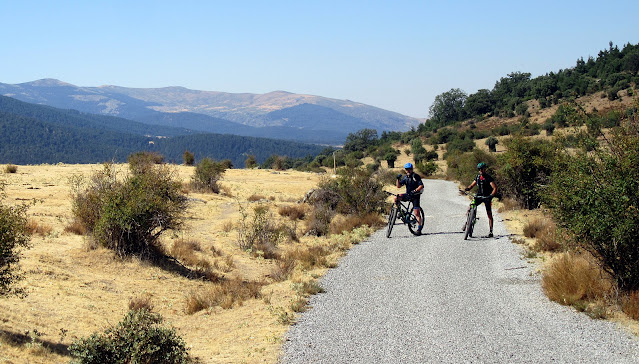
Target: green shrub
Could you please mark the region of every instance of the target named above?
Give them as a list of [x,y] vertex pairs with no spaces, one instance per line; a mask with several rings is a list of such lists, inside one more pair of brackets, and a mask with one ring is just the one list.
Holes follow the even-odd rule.
[[488,149],[492,152],[496,152],[496,146],[499,142],[498,139],[493,136],[490,137],[485,140],[485,144],[490,148]]
[[186,166],[190,166],[194,165],[195,158],[193,153],[189,152],[187,149],[183,154],[183,159],[184,163]]
[[88,182],[80,178],[74,179],[72,187],[72,211],[76,220],[82,224],[91,235],[96,243],[113,250],[120,256],[129,256],[134,255],[147,257],[157,255],[161,250],[158,240],[163,231],[180,228],[188,200],[180,192],[181,184],[175,180],[174,173],[165,166],[156,166],[133,173],[119,181],[112,165],[106,163],[103,170],[94,174]]
[[332,196],[336,197],[337,203],[334,208],[339,213],[347,214],[364,215],[369,213],[380,212],[384,209],[384,202],[387,196],[383,191],[383,185],[376,177],[374,173],[366,169],[358,168],[340,168],[337,172],[337,178],[334,179],[326,178],[320,182],[319,187],[328,196]]
[[240,205],[240,211],[241,217],[238,228],[238,244],[241,249],[250,252],[253,256],[260,257],[267,259],[278,259],[280,256],[277,246],[288,237],[295,238],[291,236],[290,231],[285,224],[275,224],[273,217],[270,213],[267,206],[259,205],[253,208],[252,214],[247,213],[244,207]]
[[115,326],[106,330],[102,334],[96,333],[87,338],[75,341],[68,349],[73,357],[72,363],[92,364],[113,363],[163,363],[167,364],[188,363],[189,359],[187,350],[184,340],[176,334],[174,329],[161,326],[163,319],[159,314],[153,313],[145,309],[129,311],[122,321]]
[[249,169],[253,169],[258,167],[258,165],[256,157],[253,155],[247,155],[247,157],[245,161],[245,168]]
[[0,297],[12,295],[24,296],[25,290],[14,285],[24,277],[17,266],[20,259],[20,249],[29,247],[29,242],[30,238],[27,231],[26,205],[14,206],[5,206],[1,200],[5,198],[4,189],[4,183],[0,182]]
[[602,266],[616,281],[621,290],[630,291],[639,289],[639,214],[637,204],[639,197],[639,120],[630,120],[626,126],[614,129],[611,136],[607,138],[603,147],[599,147],[590,152],[582,149],[572,153],[563,153],[557,158],[550,183],[545,192],[545,199],[559,225],[565,228],[574,238],[577,243],[596,257]]
[[424,162],[422,161],[416,164],[417,171],[418,169],[420,173],[425,176],[430,176],[437,172],[439,168],[434,162]]
[[445,159],[452,154],[458,152],[468,152],[472,151],[475,147],[475,143],[472,139],[464,138],[458,138],[454,138],[446,144],[446,152],[444,156]]
[[547,183],[551,172],[552,161],[556,153],[555,149],[549,142],[529,139],[519,136],[509,139],[505,140],[507,151],[499,155],[499,167],[496,178],[497,185],[505,197],[510,197],[521,203],[526,208],[531,209],[539,207],[541,200],[540,188]]
[[496,164],[496,159],[494,155],[479,149],[475,149],[471,152],[463,153],[455,153],[447,158],[447,178],[469,185],[474,179],[478,173],[477,166],[478,162],[485,162],[488,166],[488,173],[495,177],[494,171]]
[[209,158],[203,158],[197,165],[193,176],[192,177],[191,185],[195,190],[208,192],[219,193],[219,188],[218,183],[226,169],[225,165],[221,162],[216,162]]

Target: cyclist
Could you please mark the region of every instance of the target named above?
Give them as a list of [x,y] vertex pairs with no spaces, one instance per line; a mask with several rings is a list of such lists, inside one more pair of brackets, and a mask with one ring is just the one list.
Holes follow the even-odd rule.
[[477,166],[479,172],[475,179],[464,191],[470,191],[474,186],[478,186],[478,191],[475,199],[478,205],[484,202],[489,222],[490,233],[485,237],[492,238],[493,236],[493,220],[491,204],[492,199],[497,192],[497,187],[493,178],[486,172],[487,164],[481,161]]
[[417,219],[418,224],[417,235],[420,235],[423,225],[423,221],[419,212],[420,204],[420,197],[424,187],[421,177],[416,173],[414,173],[413,166],[411,163],[405,163],[404,168],[407,175],[398,174],[396,186],[399,188],[404,185],[406,186],[406,194],[399,194],[395,199],[395,203],[399,197],[403,201],[412,201],[413,205],[413,212]]

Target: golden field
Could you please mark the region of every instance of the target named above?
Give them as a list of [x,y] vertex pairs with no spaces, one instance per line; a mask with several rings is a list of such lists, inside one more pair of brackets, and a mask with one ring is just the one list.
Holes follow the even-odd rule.
[[[206,363],[272,363],[277,360],[284,335],[294,314],[292,307],[298,307],[308,294],[300,293],[299,284],[316,280],[330,266],[337,265],[337,260],[350,245],[361,239],[348,235],[334,235],[329,238],[303,237],[304,221],[295,224],[300,242],[289,242],[279,248],[284,250],[302,246],[324,246],[333,248],[327,258],[330,263],[323,266],[295,270],[288,280],[277,282],[269,277],[276,263],[272,260],[255,257],[239,248],[237,231],[241,206],[249,213],[255,205],[268,206],[271,219],[286,220],[277,213],[279,207],[294,205],[320,181],[321,175],[294,171],[248,170],[231,169],[226,171],[220,183],[223,194],[205,194],[186,191],[190,199],[185,229],[161,237],[167,253],[177,240],[195,241],[197,259],[208,261],[216,274],[224,278],[263,283],[259,298],[233,304],[231,308],[211,307],[191,314],[187,314],[187,298],[204,291],[214,283],[187,277],[138,259],[120,259],[104,248],[90,249],[89,238],[64,231],[72,221],[70,177],[78,175],[88,176],[101,169],[101,165],[59,165],[18,166],[17,172],[0,174],[0,180],[7,182],[5,204],[36,202],[27,210],[30,224],[35,227],[30,249],[23,251],[21,266],[27,277],[20,284],[28,289],[28,295],[23,299],[12,297],[0,298],[0,363],[61,363],[70,361],[66,348],[74,341],[116,324],[124,317],[132,300],[147,300],[165,320],[164,324],[174,328],[185,341],[191,355]],[[194,171],[194,167],[172,166],[186,187]],[[119,173],[126,173],[128,165],[118,165]]]

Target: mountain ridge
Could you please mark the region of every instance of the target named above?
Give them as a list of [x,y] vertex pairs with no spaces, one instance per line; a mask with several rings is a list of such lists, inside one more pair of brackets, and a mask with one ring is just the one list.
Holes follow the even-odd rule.
[[[74,109],[84,112],[116,116],[145,123],[162,125],[162,119],[167,119],[166,114],[188,113],[205,115],[217,119],[217,124],[228,122],[237,124],[234,129],[230,123],[223,132],[240,135],[259,135],[261,131],[249,130],[244,127],[264,128],[269,127],[281,127],[279,131],[271,130],[261,130],[270,137],[297,140],[291,137],[293,130],[313,132],[308,125],[321,125],[325,123],[321,117],[307,112],[304,120],[298,119],[299,124],[292,124],[282,119],[273,118],[272,112],[287,114],[287,109],[306,104],[319,106],[330,109],[342,115],[334,115],[334,120],[341,120],[330,129],[326,129],[328,138],[324,137],[320,140],[298,133],[303,138],[298,141],[332,144],[342,143],[347,135],[362,128],[374,129],[378,131],[406,131],[419,125],[422,120],[372,106],[348,100],[341,100],[312,95],[298,94],[280,90],[261,94],[193,90],[180,86],[171,86],[159,88],[130,88],[112,85],[104,85],[96,87],[77,86],[55,79],[48,78],[14,85],[0,83],[0,94],[28,102],[42,104],[65,109]],[[202,130],[208,132],[220,132],[213,123]],[[288,128],[281,129],[286,124]],[[295,109],[290,111],[296,113]]]

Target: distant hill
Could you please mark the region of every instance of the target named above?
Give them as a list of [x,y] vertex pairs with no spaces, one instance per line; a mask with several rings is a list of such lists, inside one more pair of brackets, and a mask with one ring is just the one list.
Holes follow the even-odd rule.
[[280,91],[263,94],[243,94],[192,90],[181,87],[149,88],[128,88],[116,86],[80,87],[52,79],[45,79],[31,82],[13,85],[0,83],[0,94],[28,102],[81,111],[87,113],[115,116],[148,124],[178,127],[201,131],[252,136],[266,136],[274,138],[329,144],[341,144],[349,133],[365,128],[375,129],[380,133],[384,131],[405,131],[420,124],[420,120],[371,106],[346,100],[339,100],[310,95],[303,95]]
[[[288,141],[197,132],[188,129],[152,126],[119,118],[82,113],[72,110],[65,110],[22,102],[8,97],[0,96],[0,163],[32,164],[64,162],[69,163],[96,163],[108,161],[124,162],[131,153],[144,150],[158,152],[166,157],[167,161],[181,163],[183,151],[188,150],[195,154],[196,160],[206,157],[217,159],[230,159],[236,167],[242,167],[247,154],[255,155],[260,164],[273,154],[284,155],[295,158],[317,155],[324,147]],[[163,135],[157,134],[160,130]]]

